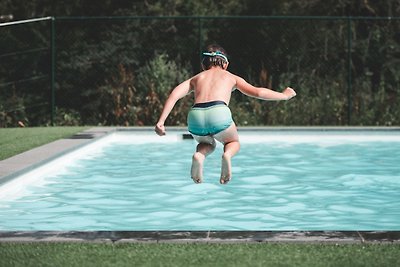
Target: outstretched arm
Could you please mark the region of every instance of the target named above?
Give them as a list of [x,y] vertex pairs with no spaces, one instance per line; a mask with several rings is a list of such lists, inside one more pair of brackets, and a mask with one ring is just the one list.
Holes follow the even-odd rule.
[[260,87],[256,87],[248,83],[242,78],[236,76],[236,86],[238,90],[247,95],[253,97],[265,100],[288,100],[297,95],[296,94],[296,93],[292,88],[288,87],[284,90],[282,92],[278,92],[267,88]]
[[177,101],[185,96],[191,91],[191,87],[190,83],[191,79],[188,79],[180,84],[176,87],[175,87],[167,99],[164,106],[163,110],[155,127],[155,130],[157,134],[161,136],[166,134],[165,133],[165,127],[164,125],[165,121],[172,110]]

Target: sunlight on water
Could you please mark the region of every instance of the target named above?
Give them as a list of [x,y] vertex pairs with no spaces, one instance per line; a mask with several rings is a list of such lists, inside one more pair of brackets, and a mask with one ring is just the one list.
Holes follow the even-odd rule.
[[233,180],[227,185],[219,185],[220,161],[222,146],[218,145],[216,151],[206,159],[204,170],[204,184],[193,184],[189,174],[192,154],[196,144],[191,140],[181,140],[179,135],[171,135],[164,139],[151,134],[119,133],[96,142],[12,181],[0,187],[0,230],[400,230],[400,138],[396,135],[356,134],[335,134],[275,133],[269,134],[259,132],[241,134],[242,149],[233,160]]

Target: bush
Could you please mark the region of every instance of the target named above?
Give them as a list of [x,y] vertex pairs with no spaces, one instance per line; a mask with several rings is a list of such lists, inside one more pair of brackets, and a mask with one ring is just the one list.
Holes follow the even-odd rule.
[[[138,113],[137,125],[154,125],[157,121],[166,100],[172,89],[176,87],[180,83],[187,79],[192,75],[188,72],[189,66],[180,66],[174,61],[169,60],[166,54],[157,55],[143,67],[139,69],[136,83],[137,87],[138,97],[137,109]],[[193,102],[187,98],[177,102],[169,117],[169,123],[173,125],[185,125],[187,113],[189,108]]]
[[[161,112],[165,101],[171,90],[179,83],[187,79],[190,75],[186,67],[180,66],[173,61],[169,60],[167,54],[161,54],[155,56],[146,64],[135,72],[121,64],[117,66],[117,71],[100,86],[96,89],[88,90],[84,93],[84,97],[90,99],[83,107],[82,120],[84,124],[116,125],[129,126],[134,126],[151,125],[155,124]],[[182,125],[186,123],[186,113],[191,102],[183,101],[177,104],[170,117],[170,123],[175,124]]]

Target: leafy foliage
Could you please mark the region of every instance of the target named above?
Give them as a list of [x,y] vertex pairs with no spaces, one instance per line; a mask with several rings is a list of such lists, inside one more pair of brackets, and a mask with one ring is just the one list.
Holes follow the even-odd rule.
[[[17,0],[0,2],[0,9],[13,14],[16,19],[56,15],[55,32],[56,53],[55,86],[56,125],[80,124],[101,125],[153,125],[171,88],[199,71],[199,52],[208,43],[220,43],[230,54],[230,70],[255,85],[281,90],[288,85],[298,90],[298,96],[289,102],[264,102],[235,93],[230,104],[238,125],[398,125],[400,121],[400,38],[400,20],[328,18],[322,19],[299,18],[225,17],[229,15],[271,15],[392,16],[400,13],[400,2],[389,0],[382,4],[371,1],[324,1],[320,0],[282,1],[262,1],[248,0],[240,3],[234,0],[210,1],[153,0],[149,1],[119,1],[117,6],[114,1],[102,0],[95,3],[76,0],[58,6],[48,0],[34,0],[27,3]],[[50,123],[50,73],[49,22],[0,28],[0,127],[14,126],[21,120],[30,125],[45,125]],[[168,120],[170,125],[184,125],[191,100],[187,98],[177,104]],[[112,18],[85,17],[85,19],[59,16],[120,16]]]

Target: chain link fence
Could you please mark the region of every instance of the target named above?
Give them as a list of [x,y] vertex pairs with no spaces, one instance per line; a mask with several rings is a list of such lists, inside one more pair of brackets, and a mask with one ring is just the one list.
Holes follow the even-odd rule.
[[[164,102],[170,91],[179,83],[200,71],[200,55],[205,46],[211,43],[218,43],[228,51],[230,61],[229,70],[255,85],[272,88],[279,91],[288,86],[295,88],[299,95],[289,102],[267,102],[247,97],[235,91],[230,104],[237,125],[398,125],[400,121],[400,18],[303,17],[59,17],[15,25],[0,25],[0,127],[16,126],[19,121],[31,126],[44,125],[154,125],[161,111]],[[187,112],[193,102],[192,96],[188,96],[177,103],[167,123],[171,125],[185,125]]]
[[14,126],[32,122],[33,125],[41,125],[49,123],[51,111],[50,107],[51,99],[50,84],[51,56],[50,37],[49,18],[44,18],[26,21],[2,23],[0,27],[0,127]]

